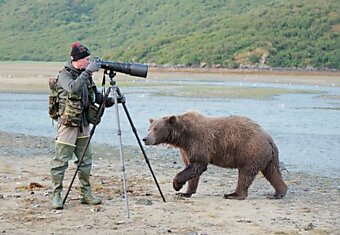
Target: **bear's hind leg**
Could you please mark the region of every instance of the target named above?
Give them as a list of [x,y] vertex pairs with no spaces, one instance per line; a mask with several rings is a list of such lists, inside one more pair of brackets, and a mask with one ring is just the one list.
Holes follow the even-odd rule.
[[225,194],[224,197],[226,199],[234,199],[243,200],[247,197],[248,193],[248,190],[250,186],[254,180],[258,172],[259,171],[254,171],[246,170],[245,168],[241,168],[238,172],[239,172],[238,177],[238,184],[236,189],[234,193],[229,194]]
[[278,162],[276,165],[274,161],[271,161],[263,171],[262,169],[262,172],[265,177],[270,183],[274,188],[275,190],[274,198],[277,199],[279,199],[285,196],[287,191],[287,186],[283,180],[279,167]]

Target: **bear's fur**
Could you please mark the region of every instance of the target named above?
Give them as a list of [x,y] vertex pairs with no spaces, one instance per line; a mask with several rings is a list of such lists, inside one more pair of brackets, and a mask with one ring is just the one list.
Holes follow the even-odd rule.
[[189,112],[176,116],[175,115],[163,117],[159,119],[149,119],[150,125],[148,135],[142,140],[148,145],[168,144],[180,149],[180,153],[186,167],[173,178],[173,188],[178,192],[188,180],[188,187],[186,193],[179,193],[180,196],[189,197],[196,192],[200,176],[207,168],[208,164],[212,164],[221,167],[238,169],[238,183],[235,192],[229,194],[225,194],[223,198],[238,199],[242,200],[247,197],[249,187],[260,170],[275,189],[274,198],[281,198],[286,195],[287,187],[282,178],[279,168],[278,149],[271,136],[267,133],[256,123],[248,118],[239,116],[209,117],[203,115],[196,112]]

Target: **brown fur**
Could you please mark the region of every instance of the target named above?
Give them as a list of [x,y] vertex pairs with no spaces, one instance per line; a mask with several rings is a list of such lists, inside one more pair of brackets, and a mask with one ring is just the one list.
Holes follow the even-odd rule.
[[286,193],[287,187],[282,178],[279,168],[278,150],[271,136],[267,133],[256,123],[249,118],[237,116],[223,117],[207,117],[195,112],[188,112],[181,115],[163,117],[157,120],[150,118],[150,126],[148,135],[143,140],[146,145],[157,145],[163,143],[172,145],[180,149],[181,156],[185,165],[185,169],[177,174],[173,180],[173,187],[178,192],[188,180],[188,187],[186,193],[180,193],[181,196],[189,197],[196,192],[200,176],[207,168],[208,164],[212,164],[221,167],[238,169],[238,182],[237,187],[234,193],[224,195],[225,198],[238,199],[243,199],[247,197],[249,187],[260,170],[275,189],[274,198],[282,198]]

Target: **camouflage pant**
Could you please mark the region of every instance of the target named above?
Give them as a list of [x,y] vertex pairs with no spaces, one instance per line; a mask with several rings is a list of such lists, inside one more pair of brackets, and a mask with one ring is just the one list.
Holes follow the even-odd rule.
[[[76,162],[77,165],[84,151],[86,143],[89,137],[90,130],[90,126],[78,127],[69,127],[58,123],[58,126],[55,149],[56,147],[56,153],[51,162],[51,172],[53,187],[53,194],[57,193],[61,193],[63,186],[63,181],[65,172],[68,167],[68,163],[72,158],[74,153],[76,157]],[[80,166],[78,175],[83,188],[89,190],[90,182],[89,184],[89,179],[92,163],[92,153],[90,143],[88,148],[83,158],[82,162]]]

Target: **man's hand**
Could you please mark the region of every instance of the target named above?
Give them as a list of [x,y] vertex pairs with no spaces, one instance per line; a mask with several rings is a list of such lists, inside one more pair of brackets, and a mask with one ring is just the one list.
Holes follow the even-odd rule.
[[96,60],[92,61],[86,68],[86,70],[92,73],[97,71],[99,70],[101,66],[100,62],[99,62]]

